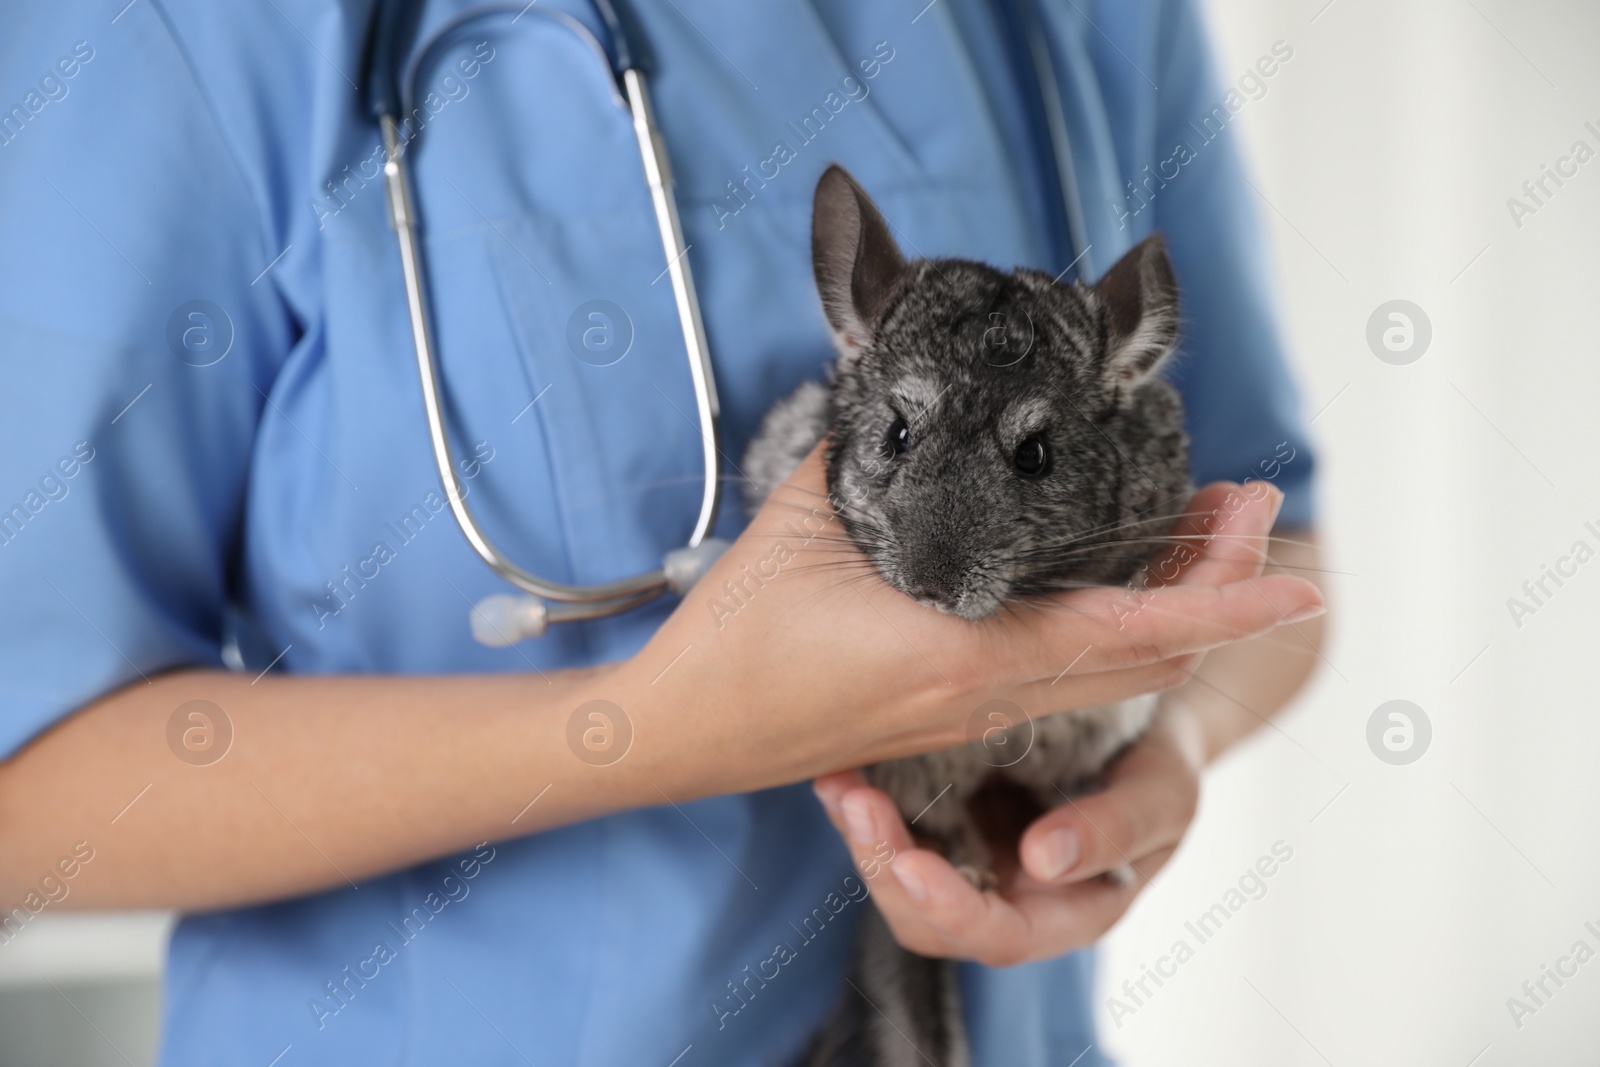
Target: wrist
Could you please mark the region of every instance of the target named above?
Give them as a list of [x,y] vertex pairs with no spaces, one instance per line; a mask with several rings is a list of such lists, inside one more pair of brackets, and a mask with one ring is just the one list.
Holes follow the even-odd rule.
[[600,783],[608,806],[623,809],[698,799],[720,791],[711,766],[692,767],[703,730],[695,720],[704,701],[688,701],[681,687],[672,685],[672,671],[685,666],[659,650],[654,640],[629,658],[587,670],[568,698],[562,715],[560,744],[575,777]]

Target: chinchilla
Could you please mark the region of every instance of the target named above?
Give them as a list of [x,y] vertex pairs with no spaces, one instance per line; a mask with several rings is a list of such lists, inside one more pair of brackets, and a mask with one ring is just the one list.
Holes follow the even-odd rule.
[[[838,355],[828,383],[807,383],[769,412],[743,463],[749,506],[758,507],[825,435],[828,497],[849,540],[890,585],[924,605],[974,621],[1086,585],[1136,582],[1157,541],[1186,504],[1190,491],[1180,399],[1158,372],[1176,344],[1178,316],[1175,281],[1162,239],[1154,235],[1132,249],[1094,285],[1058,284],[1046,273],[1020,268],[1007,272],[963,259],[906,260],[877,208],[846,171],[834,165],[820,179],[814,198],[812,245],[815,280]],[[1093,787],[1101,771],[1149,725],[1155,697],[1019,721],[978,717],[972,745],[865,767],[867,780],[893,797],[916,832],[984,890],[998,885],[983,803],[1008,788],[1038,812]],[[810,1064],[963,1067],[970,1062],[953,962],[920,957],[900,947],[874,908],[861,921],[849,977],[837,1010],[811,1047]]]

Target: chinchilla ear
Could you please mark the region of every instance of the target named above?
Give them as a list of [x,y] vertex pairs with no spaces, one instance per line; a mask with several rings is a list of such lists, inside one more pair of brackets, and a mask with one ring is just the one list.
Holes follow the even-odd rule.
[[815,191],[812,227],[812,249],[815,280],[841,359],[851,359],[869,344],[907,264],[890,233],[889,224],[847,171],[834,163],[823,174]]
[[1176,282],[1162,236],[1155,233],[1127,252],[1090,290],[1106,310],[1108,331],[1107,372],[1114,386],[1134,386],[1149,377],[1172,351],[1177,341],[1178,305]]

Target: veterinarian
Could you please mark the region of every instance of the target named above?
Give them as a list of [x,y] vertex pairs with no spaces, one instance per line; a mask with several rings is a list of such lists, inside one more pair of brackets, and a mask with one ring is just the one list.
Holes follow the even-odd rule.
[[[1234,133],[1206,117],[1231,111],[1194,4],[633,0],[631,33],[643,46],[720,402],[720,454],[737,457],[769,405],[832,359],[811,276],[808,235],[815,178],[838,160],[870,190],[910,254],[960,256],[1092,279],[1146,233],[1165,233],[1183,298],[1182,353],[1172,372],[1187,404],[1196,485],[1195,551],[1162,589],[1073,593],[1066,611],[1029,613],[983,628],[924,609],[882,584],[842,583],[831,544],[793,537],[808,506],[771,504],[745,527],[733,470],[712,535],[732,543],[694,589],[496,649],[474,641],[467,613],[483,597],[511,592],[457,529],[462,500],[493,544],[547,581],[589,586],[653,571],[696,527],[706,466],[698,396],[684,358],[683,277],[669,262],[621,87],[585,35],[610,48],[595,5],[428,3],[398,67],[414,90],[401,117],[455,490],[440,484],[385,170],[398,156],[364,105],[373,0],[33,5],[11,13],[0,71],[0,283],[5,390],[0,395],[0,917],[8,943],[65,908],[180,909],[166,965],[162,1064],[769,1064],[795,1061],[839,994],[854,922],[874,905],[915,951],[959,958],[979,1065],[1103,1064],[1089,1002],[1094,945],[1168,859],[1193,815],[1203,767],[1291,698],[1315,662],[1322,597],[1303,577],[1258,574],[1268,532],[1274,561],[1296,575],[1316,566],[1311,451],[1284,362],[1259,224]],[[848,771],[876,759],[962,743],[974,709],[1000,698],[1042,715],[1164,689],[1159,725],[1118,764],[1103,792],[1042,816],[1022,838],[1020,880],[986,896],[913,840],[892,805]],[[815,455],[790,492],[825,509]],[[786,537],[795,550],[776,580],[751,581]],[[1096,876],[1131,861],[1140,876],[1124,887]],[[44,902],[36,887],[65,876],[71,895]]]

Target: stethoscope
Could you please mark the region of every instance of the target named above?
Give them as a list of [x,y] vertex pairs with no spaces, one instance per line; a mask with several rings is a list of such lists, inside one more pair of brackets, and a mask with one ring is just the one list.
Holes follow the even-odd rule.
[[[608,617],[641,605],[669,591],[683,595],[708,571],[728,543],[708,535],[718,512],[722,476],[717,422],[719,410],[715,378],[676,204],[667,149],[656,124],[645,74],[646,58],[619,0],[588,0],[609,41],[609,48],[581,21],[565,13],[520,3],[489,3],[464,10],[441,25],[406,64],[424,0],[378,0],[369,31],[365,78],[370,112],[379,124],[385,153],[384,175],[389,221],[398,241],[412,336],[434,459],[452,514],[471,547],[492,570],[526,595],[495,594],[478,602],[471,611],[471,631],[480,643],[501,648],[545,633],[551,623]],[[671,282],[694,390],[704,458],[704,486],[699,513],[686,546],[666,553],[658,569],[600,585],[566,585],[538,577],[510,560],[480,529],[456,475],[434,352],[425,269],[402,134],[418,68],[433,46],[466,23],[490,14],[552,18],[571,30],[609,69],[616,104],[629,111]],[[1022,60],[1038,80],[1045,132],[1052,151],[1043,163],[1061,194],[1062,221],[1075,250],[1084,231],[1064,117],[1053,71],[1030,2],[1004,0],[1027,42]],[[1087,274],[1086,245],[1074,261]]]
[[544,634],[550,623],[599,618],[623,612],[671,591],[682,595],[708,570],[727,544],[708,535],[720,505],[721,471],[717,421],[719,411],[715,379],[673,191],[666,145],[657,130],[640,53],[611,0],[590,0],[610,40],[609,51],[584,23],[561,12],[540,10],[535,14],[562,22],[609,66],[617,103],[630,113],[669,273],[693,383],[704,458],[704,487],[699,513],[686,546],[666,554],[659,569],[600,585],[565,585],[536,576],[510,560],[480,529],[455,473],[432,338],[425,268],[401,135],[402,116],[409,113],[415,72],[431,46],[467,21],[496,13],[534,14],[532,4],[488,4],[463,11],[438,30],[402,72],[399,61],[408,51],[422,4],[416,0],[378,0],[368,47],[369,108],[380,125],[386,159],[384,170],[390,225],[397,235],[411,329],[434,459],[454,518],[473,549],[499,575],[528,595],[495,595],[478,602],[470,613],[473,636],[486,645],[501,647]]

